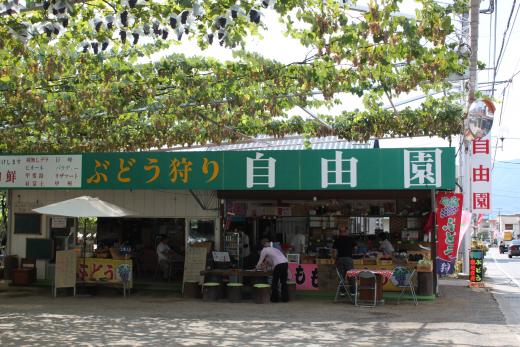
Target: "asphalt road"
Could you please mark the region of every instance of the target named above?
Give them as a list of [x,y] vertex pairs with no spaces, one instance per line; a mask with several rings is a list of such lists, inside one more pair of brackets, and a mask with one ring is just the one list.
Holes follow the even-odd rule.
[[490,249],[486,256],[485,263],[486,270],[485,279],[492,287],[492,293],[498,303],[500,308],[504,315],[507,323],[511,328],[511,332],[516,335],[520,346],[520,257],[508,258],[507,254],[500,254],[497,247]]

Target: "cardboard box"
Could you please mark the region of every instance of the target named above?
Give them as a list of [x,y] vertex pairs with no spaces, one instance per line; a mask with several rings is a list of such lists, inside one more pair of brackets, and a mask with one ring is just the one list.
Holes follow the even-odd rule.
[[377,265],[377,258],[364,258],[363,261],[363,265]]
[[432,272],[433,270],[433,264],[418,264],[416,267],[417,272]]
[[391,260],[387,260],[379,259],[378,261],[378,265],[392,265],[393,263],[393,261]]
[[324,259],[320,258],[316,258],[316,264],[335,264],[335,260],[331,258]]
[[353,259],[353,264],[356,265],[363,265],[363,258],[359,258],[361,259]]

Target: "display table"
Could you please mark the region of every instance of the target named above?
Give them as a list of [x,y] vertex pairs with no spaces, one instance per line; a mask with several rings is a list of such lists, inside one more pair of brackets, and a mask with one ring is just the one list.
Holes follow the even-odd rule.
[[[373,272],[376,276],[377,286],[376,295],[376,299],[377,303],[383,303],[383,287],[388,281],[391,277],[393,273],[392,271],[383,269],[354,269],[347,271],[346,276],[349,278],[355,278],[360,272],[364,271],[368,271]],[[371,291],[367,291],[365,292],[360,292],[359,296],[360,295],[359,299],[369,301],[374,299]],[[362,286],[369,283],[361,283]]]
[[243,282],[241,278],[247,278],[251,279],[247,282],[252,285],[258,283],[267,283],[267,278],[272,276],[273,272],[271,271],[242,270],[243,269],[213,269],[209,270],[204,270],[199,273],[203,276],[212,276],[213,278],[217,277],[215,280],[220,282],[221,279],[227,277],[234,277],[237,279],[236,282]]
[[[409,264],[403,264],[405,265],[397,264],[390,264],[388,265],[357,265],[356,268],[360,270],[364,269],[372,271],[381,270],[386,270],[392,273],[395,268],[399,266],[405,267],[411,270],[415,269],[415,265]],[[383,291],[390,292],[400,292],[401,290],[394,285],[391,281],[387,280],[383,282]],[[413,282],[416,283],[417,279],[416,277]],[[390,275],[389,279],[392,276]]]
[[228,276],[249,277],[267,277],[272,276],[273,272],[271,271],[244,270],[242,269],[212,269],[208,270],[204,270],[199,273],[204,276],[207,275],[212,275],[224,277]]

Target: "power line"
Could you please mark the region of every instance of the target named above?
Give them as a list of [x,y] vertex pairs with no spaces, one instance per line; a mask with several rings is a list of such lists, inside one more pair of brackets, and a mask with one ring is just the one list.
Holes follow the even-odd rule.
[[[509,41],[513,33],[515,26],[518,15],[520,8],[520,6],[518,6],[516,11],[512,26],[505,44],[504,53],[507,51],[507,46],[508,48]],[[514,4],[513,5],[514,7]],[[498,67],[497,68],[498,70]]]
[[[507,32],[508,32],[511,25],[511,20],[513,16],[514,10],[515,10],[516,0],[514,0],[511,9],[508,19],[505,31],[504,32],[502,41],[501,46],[498,57],[495,64],[494,78],[496,78],[497,73],[500,66],[501,60],[506,47],[506,42]],[[516,14],[515,16],[515,22],[516,20]],[[518,10],[517,13],[518,15]]]
[[[508,86],[511,84],[508,84],[504,89],[502,93],[502,98],[503,102],[502,106],[500,110],[499,121],[499,127],[501,124],[502,117],[504,106],[505,106],[506,92],[508,90]],[[498,147],[498,143],[499,139],[497,138],[494,150],[493,160],[492,171],[494,170],[495,161]],[[496,71],[495,69],[495,73],[496,75]]]
[[503,164],[511,164],[520,165],[520,162],[503,161],[502,161],[496,161],[496,163]]
[[498,189],[494,188],[493,191],[493,192],[497,191],[500,192],[504,192],[508,193],[519,194],[520,196],[520,192],[516,191],[511,191],[503,189]]

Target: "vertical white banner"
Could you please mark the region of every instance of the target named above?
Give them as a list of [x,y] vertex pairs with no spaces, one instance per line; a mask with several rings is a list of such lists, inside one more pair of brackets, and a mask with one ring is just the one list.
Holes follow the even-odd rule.
[[470,183],[471,181],[471,211],[474,213],[489,214],[492,212],[491,197],[491,175],[492,171],[491,158],[491,146],[490,135],[480,139],[476,139],[471,142]]

